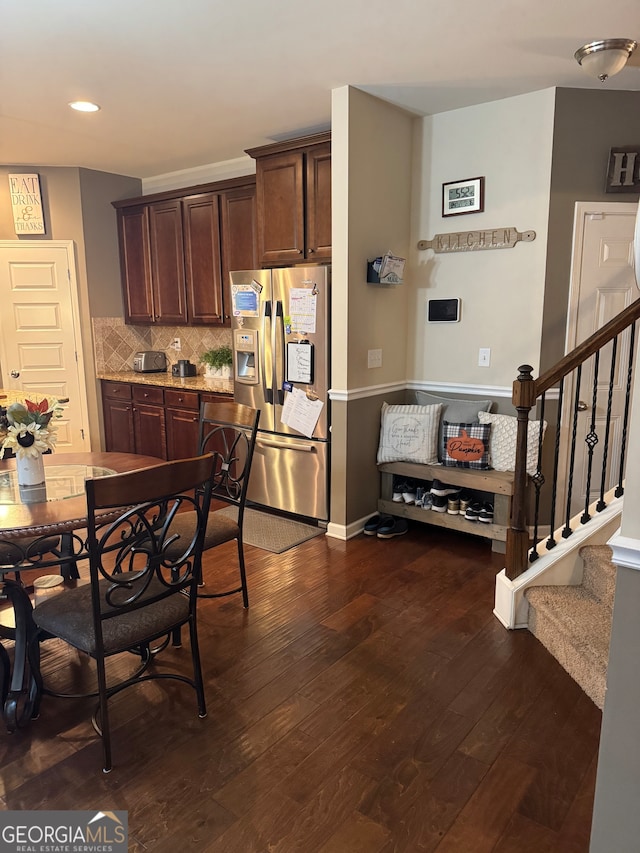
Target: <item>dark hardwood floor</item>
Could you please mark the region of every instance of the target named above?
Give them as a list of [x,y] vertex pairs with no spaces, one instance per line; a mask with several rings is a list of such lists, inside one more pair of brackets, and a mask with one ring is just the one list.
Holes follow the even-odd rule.
[[[387,541],[361,536],[345,543],[322,535],[279,556],[247,546],[251,607],[244,612],[239,598],[199,602],[201,651],[207,686],[208,717],[198,719],[194,692],[180,683],[154,682],[121,693],[112,702],[114,769],[108,776],[101,772],[101,747],[90,723],[92,701],[45,698],[40,718],[14,736],[0,730],[0,807],[7,809],[128,809],[130,850],[301,853],[389,853],[393,851],[577,853],[588,850],[601,714],[595,706],[528,631],[507,632],[492,614],[495,575],[503,565],[485,540],[414,524],[407,536]],[[47,682],[63,690],[86,677],[92,666],[57,640],[43,645],[43,667]],[[233,545],[215,549],[205,557],[205,577],[226,579],[235,563]],[[187,638],[183,649],[167,649],[161,657],[178,667],[189,665]]]

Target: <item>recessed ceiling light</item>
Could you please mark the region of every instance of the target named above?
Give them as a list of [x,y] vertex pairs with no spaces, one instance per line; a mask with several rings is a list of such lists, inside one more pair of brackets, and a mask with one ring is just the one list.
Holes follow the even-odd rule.
[[76,101],[68,103],[72,109],[83,112],[94,112],[100,110],[100,106],[94,103],[86,101]]

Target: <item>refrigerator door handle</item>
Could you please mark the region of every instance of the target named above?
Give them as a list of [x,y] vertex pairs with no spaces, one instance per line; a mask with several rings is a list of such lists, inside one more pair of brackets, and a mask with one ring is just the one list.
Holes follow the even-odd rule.
[[258,437],[256,441],[257,445],[282,449],[306,452],[311,452],[315,449],[313,444],[306,444],[296,443],[296,444],[281,442],[271,439],[263,439]]
[[[274,325],[274,389],[276,398],[276,402],[279,406],[284,404],[284,395],[283,384],[285,380],[285,364],[286,352],[283,305],[281,300],[276,300],[276,319]],[[275,357],[278,350],[275,339],[279,332],[280,356],[279,360]],[[278,367],[279,371],[280,375],[278,375]]]
[[273,388],[267,387],[266,356],[267,342],[269,338],[267,335],[267,316],[271,325],[271,302],[264,302],[264,310],[262,318],[262,324],[260,348],[260,369],[261,373],[263,394],[265,402],[269,404],[273,404]]

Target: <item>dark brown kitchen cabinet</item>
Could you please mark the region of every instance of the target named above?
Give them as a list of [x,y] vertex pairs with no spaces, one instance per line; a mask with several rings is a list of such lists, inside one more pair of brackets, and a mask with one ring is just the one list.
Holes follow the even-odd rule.
[[199,393],[194,392],[165,389],[165,404],[167,447],[167,458],[170,460],[188,458],[198,454]]
[[110,451],[139,453],[169,460],[188,458],[197,454],[199,413],[200,403],[206,401],[228,401],[233,398],[229,395],[104,380],[102,384],[102,396],[105,433],[105,450]]
[[184,239],[184,259],[189,319],[191,324],[206,325],[222,325],[224,320],[221,266],[219,198],[215,192],[187,197],[182,200]]
[[153,319],[154,323],[173,325],[182,325],[187,323],[187,310],[185,288],[183,230],[181,204],[178,199],[149,205],[149,214],[152,294],[154,310]]
[[256,189],[254,184],[250,186],[220,193],[221,232],[222,238],[222,274],[225,321],[228,325],[231,314],[230,272],[236,270],[245,270],[256,269],[259,265],[258,254],[257,231]]
[[135,453],[135,443],[131,386],[125,383],[111,382],[102,382],[103,414],[106,449],[110,451]]
[[133,413],[135,445],[135,452],[160,458],[167,459],[166,441],[166,421],[162,388],[139,385],[132,385]]
[[257,221],[254,176],[248,176],[141,198],[112,202],[117,211],[123,293],[125,308],[125,322],[135,324],[229,326],[231,312],[230,303],[229,271],[235,269],[254,269],[257,265]]
[[105,432],[105,447],[107,451],[138,453],[166,459],[166,439],[165,416],[162,389],[117,382],[102,382],[103,415]]
[[330,132],[246,150],[248,154],[256,159],[256,190],[258,221],[258,247],[259,263],[265,266],[313,261],[323,261],[331,259],[331,153]]
[[181,325],[187,322],[184,275],[182,227],[182,216],[180,203],[167,202],[150,205],[138,205],[118,211],[118,221],[125,316],[125,322],[135,324],[158,324]]

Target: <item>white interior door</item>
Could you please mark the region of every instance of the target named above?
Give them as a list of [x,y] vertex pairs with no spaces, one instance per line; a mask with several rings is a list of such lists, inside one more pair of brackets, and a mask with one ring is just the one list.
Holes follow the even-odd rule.
[[29,395],[69,398],[63,417],[58,421],[57,446],[58,452],[77,452],[90,450],[85,382],[82,355],[73,245],[72,241],[0,241],[0,296],[3,308],[0,314],[0,362],[2,369],[2,387]]
[[[570,351],[604,325],[638,297],[634,273],[634,230],[637,205],[621,203],[576,203],[569,317],[566,352]],[[609,440],[606,490],[612,488],[618,481],[626,392],[627,368],[629,361],[630,334],[628,330],[618,337]],[[580,386],[580,408],[576,446],[571,515],[583,511],[585,505],[588,459],[588,449],[585,439],[590,430],[593,410],[593,359],[583,368]],[[590,501],[599,497],[601,477],[611,364],[612,346],[608,345],[601,353],[598,372],[595,412],[595,426],[599,441],[594,449]],[[566,426],[567,459],[570,446],[570,428],[574,395],[574,386],[566,388],[562,421]]]

